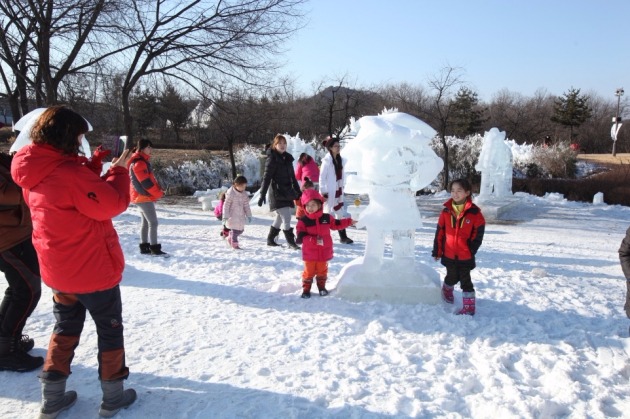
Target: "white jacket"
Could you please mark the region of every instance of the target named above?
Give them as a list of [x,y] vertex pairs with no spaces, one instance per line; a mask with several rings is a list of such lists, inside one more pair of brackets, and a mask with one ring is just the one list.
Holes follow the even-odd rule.
[[[331,154],[327,153],[323,158],[320,170],[319,189],[320,195],[328,194],[328,198],[324,206],[324,213],[334,213],[333,207],[335,206],[335,202],[334,198],[337,185],[335,170]],[[346,182],[346,173],[343,169],[342,176],[342,192],[341,199],[344,200],[343,188]],[[342,165],[345,169],[346,161],[348,160],[342,157]]]

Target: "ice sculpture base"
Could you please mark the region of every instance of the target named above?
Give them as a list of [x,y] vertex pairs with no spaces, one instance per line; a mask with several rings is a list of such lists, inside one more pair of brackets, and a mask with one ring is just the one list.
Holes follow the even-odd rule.
[[474,202],[481,210],[486,222],[490,222],[499,220],[504,221],[509,220],[509,214],[511,211],[519,206],[519,198],[512,197],[498,198],[491,197],[489,198],[475,197]]
[[403,261],[390,259],[385,259],[379,269],[373,269],[365,265],[363,257],[359,257],[343,267],[338,277],[339,281],[336,288],[336,295],[342,298],[354,301],[371,301],[375,300],[398,304],[439,304],[441,300],[440,291],[440,278],[438,273],[432,268],[424,264],[415,262],[413,260]]

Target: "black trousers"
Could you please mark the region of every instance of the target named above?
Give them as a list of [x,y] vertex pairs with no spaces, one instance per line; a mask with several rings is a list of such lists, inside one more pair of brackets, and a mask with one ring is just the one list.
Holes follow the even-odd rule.
[[48,350],[41,378],[52,378],[57,375],[68,376],[71,372],[71,363],[83,329],[86,318],[86,312],[89,312],[95,324],[98,340],[98,347],[99,379],[109,381],[128,377],[129,371],[125,363],[121,293],[118,285],[108,290],[85,294],[74,294],[56,293],[52,296],[54,301],[53,310],[56,320],[53,333],[50,339]]
[[461,288],[463,292],[475,292],[474,287],[471,278],[471,270],[473,269],[467,266],[462,266],[455,264],[450,264],[446,266],[446,275],[444,281],[446,285],[452,286],[456,285],[459,281]]
[[1,253],[0,251],[0,269],[4,274],[8,283],[8,287],[5,291],[3,300],[0,304],[0,336],[5,337],[21,337],[25,323],[36,307],[41,297],[41,280],[39,266],[36,252],[30,238]]

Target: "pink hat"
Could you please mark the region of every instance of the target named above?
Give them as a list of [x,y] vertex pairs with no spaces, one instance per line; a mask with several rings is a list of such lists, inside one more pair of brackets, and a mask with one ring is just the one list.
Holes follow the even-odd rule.
[[323,204],[324,200],[320,193],[313,189],[308,189],[303,191],[300,199],[301,203],[305,206],[309,201],[314,200],[318,200]]

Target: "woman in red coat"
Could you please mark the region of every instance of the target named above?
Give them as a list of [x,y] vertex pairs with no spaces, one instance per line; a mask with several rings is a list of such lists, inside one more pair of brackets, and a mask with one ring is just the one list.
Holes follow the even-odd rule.
[[78,114],[65,106],[53,106],[43,112],[30,132],[33,143],[20,149],[15,156],[11,168],[12,177],[23,190],[25,200],[31,211],[33,227],[32,241],[38,256],[42,281],[53,290],[53,311],[56,321],[41,374],[43,405],[40,413],[53,417],[74,404],[78,395],[73,391],[65,391],[67,379],[71,372],[71,363],[80,339],[88,311],[95,324],[98,337],[98,373],[103,394],[100,412],[101,416],[113,416],[119,409],[127,407],[135,401],[137,395],[133,389],[123,390],[123,381],[130,373],[125,363],[121,295],[119,286],[125,264],[122,249],[111,219],[126,210],[129,204],[129,179],[127,168],[130,152],[126,151],[117,159],[113,159],[111,168],[101,177],[91,168],[86,159],[78,154],[83,134],[88,131],[87,122]]
[[168,257],[167,253],[163,252],[157,238],[158,221],[155,206],[155,202],[161,198],[164,194],[152,171],[151,164],[149,162],[153,146],[151,141],[146,139],[141,139],[138,143],[136,151],[131,158],[131,162],[129,172],[131,180],[130,190],[131,202],[137,205],[141,212],[140,242],[139,246],[141,254],[150,254],[156,256]]
[[310,290],[315,276],[319,294],[325,297],[328,293],[326,286],[328,267],[328,262],[333,256],[333,244],[330,230],[343,230],[357,222],[349,218],[336,219],[328,213],[323,213],[323,198],[316,190],[307,189],[302,192],[301,201],[304,206],[306,214],[299,219],[296,227],[298,244],[302,244],[302,254],[305,266],[302,277],[303,292],[301,298],[310,298]]
[[441,258],[441,262],[446,268],[446,274],[442,290],[442,297],[444,301],[450,304],[454,303],[453,288],[459,281],[463,294],[463,307],[457,314],[475,315],[475,292],[470,273],[476,267],[475,255],[482,243],[485,229],[485,220],[479,207],[471,201],[471,184],[465,179],[453,180],[450,187],[451,198],[444,204],[444,208],[440,214],[436,231],[432,255],[437,260]]

